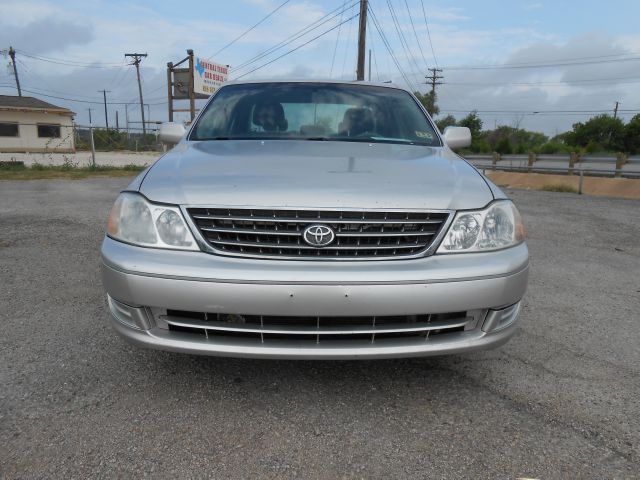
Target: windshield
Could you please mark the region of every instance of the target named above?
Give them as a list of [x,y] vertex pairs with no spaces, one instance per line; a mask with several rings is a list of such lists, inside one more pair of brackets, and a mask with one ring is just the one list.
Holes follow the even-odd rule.
[[190,140],[267,139],[292,139],[397,143],[436,146],[441,145],[432,125],[413,97],[405,91],[397,89],[364,85],[308,83],[258,83],[223,86],[206,108],[191,133]]

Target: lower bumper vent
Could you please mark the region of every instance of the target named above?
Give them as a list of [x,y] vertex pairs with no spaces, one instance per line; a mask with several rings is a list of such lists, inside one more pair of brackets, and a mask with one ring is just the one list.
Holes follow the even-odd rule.
[[358,341],[374,342],[379,340],[403,338],[424,339],[439,335],[461,332],[475,328],[480,316],[479,312],[458,312],[399,316],[333,317],[301,317],[248,315],[196,312],[176,310],[167,310],[166,315],[161,315],[159,319],[172,331],[199,335],[207,338],[252,339],[264,342],[279,340],[307,343]]

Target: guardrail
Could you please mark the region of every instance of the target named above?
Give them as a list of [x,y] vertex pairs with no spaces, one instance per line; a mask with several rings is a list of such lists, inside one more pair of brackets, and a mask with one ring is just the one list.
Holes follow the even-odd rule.
[[531,153],[526,155],[502,155],[494,153],[487,155],[465,155],[464,158],[478,168],[484,170],[542,173],[548,173],[564,175],[571,175],[576,174],[590,176],[631,178],[640,178],[640,157],[629,157],[623,154],[615,156],[587,155],[580,156],[574,153],[563,155],[539,155]]

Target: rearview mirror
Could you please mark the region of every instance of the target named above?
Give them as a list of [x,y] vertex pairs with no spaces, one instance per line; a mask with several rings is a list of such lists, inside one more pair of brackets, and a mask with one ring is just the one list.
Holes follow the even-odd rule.
[[159,138],[161,142],[173,145],[179,143],[186,131],[183,125],[178,123],[170,122],[166,122],[160,125],[159,132]]
[[448,146],[453,149],[458,148],[466,147],[471,145],[471,133],[469,128],[465,127],[456,127],[450,126],[445,128],[443,135],[445,141]]

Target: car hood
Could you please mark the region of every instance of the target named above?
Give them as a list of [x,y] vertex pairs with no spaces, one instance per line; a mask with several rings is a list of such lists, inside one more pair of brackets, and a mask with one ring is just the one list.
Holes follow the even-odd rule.
[[183,142],[157,161],[149,171],[140,185],[140,192],[153,201],[184,205],[210,205],[303,208],[408,209],[464,209],[481,207],[493,200],[492,192],[483,178],[477,171],[446,148],[382,143],[287,140],[220,140],[216,141]]

